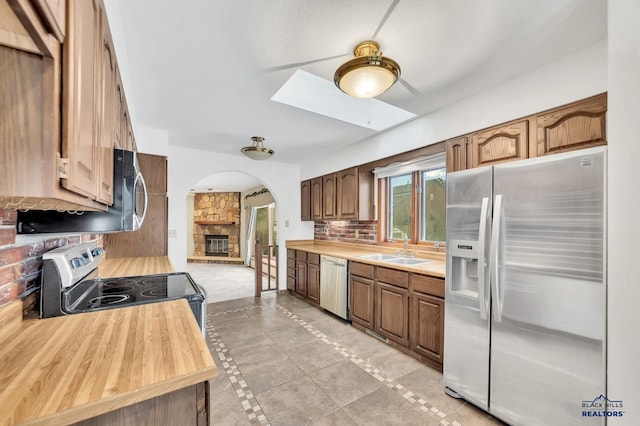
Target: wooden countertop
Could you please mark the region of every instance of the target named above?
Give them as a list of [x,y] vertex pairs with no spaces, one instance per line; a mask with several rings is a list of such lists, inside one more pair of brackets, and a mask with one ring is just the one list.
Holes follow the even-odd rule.
[[0,424],[23,424],[56,425],[72,423],[208,380],[216,375],[216,367],[186,299],[176,300],[45,319],[22,320],[22,303],[18,300],[0,308]]
[[98,269],[99,278],[108,278],[128,276],[145,275],[175,272],[173,267],[168,257],[160,256],[156,257],[118,258],[112,259],[106,259],[102,261]]
[[429,263],[413,265],[401,265],[380,261],[363,259],[358,256],[374,253],[384,253],[395,254],[396,250],[381,246],[310,240],[290,240],[286,242],[286,249],[301,250],[322,255],[328,255],[368,264],[433,276],[435,277],[444,278],[446,273],[445,258],[445,253],[440,253],[416,252],[416,257],[429,260]]

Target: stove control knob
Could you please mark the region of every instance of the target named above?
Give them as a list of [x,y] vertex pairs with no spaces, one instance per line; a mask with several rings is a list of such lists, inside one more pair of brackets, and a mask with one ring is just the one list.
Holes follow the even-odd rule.
[[85,259],[81,257],[79,257],[71,259],[71,264],[72,268],[76,269],[82,266],[86,263],[86,260]]
[[104,250],[102,248],[98,247],[99,248],[94,248],[91,252],[93,256],[98,256],[102,254],[103,254]]

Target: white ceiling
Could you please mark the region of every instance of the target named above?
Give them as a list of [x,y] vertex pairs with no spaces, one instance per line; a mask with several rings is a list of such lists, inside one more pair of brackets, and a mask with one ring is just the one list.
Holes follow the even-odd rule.
[[606,0],[240,0],[157,0],[105,0],[110,14],[115,10],[119,16],[109,17],[115,38],[127,46],[115,44],[119,57],[125,53],[123,75],[128,101],[133,113],[134,124],[167,130],[170,144],[235,154],[256,135],[265,137],[265,146],[275,149],[274,160],[299,164],[374,135],[374,131],[269,100],[298,68],[329,80],[338,66],[352,57],[352,50],[358,42],[372,38],[379,42],[385,55],[397,61],[402,69],[402,81],[378,98],[420,116],[550,62],[606,38]]
[[195,184],[192,189],[193,192],[241,192],[258,186],[262,184],[262,181],[250,175],[241,172],[227,171],[212,174],[204,178]]

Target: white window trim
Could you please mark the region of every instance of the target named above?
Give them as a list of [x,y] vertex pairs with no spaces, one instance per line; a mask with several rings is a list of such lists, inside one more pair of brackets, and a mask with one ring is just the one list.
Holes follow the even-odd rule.
[[446,153],[442,152],[434,155],[418,157],[409,161],[393,163],[387,166],[375,168],[373,171],[374,177],[374,220],[378,219],[378,186],[379,179],[400,175],[409,174],[418,171],[422,171],[432,169],[441,168],[446,166]]

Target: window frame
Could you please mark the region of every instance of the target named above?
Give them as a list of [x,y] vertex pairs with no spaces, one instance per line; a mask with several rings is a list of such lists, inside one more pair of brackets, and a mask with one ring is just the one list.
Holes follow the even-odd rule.
[[404,243],[402,239],[395,239],[389,238],[390,211],[389,207],[390,193],[390,179],[397,176],[401,176],[411,174],[412,189],[411,194],[410,225],[410,232],[407,236],[412,249],[439,248],[446,246],[446,234],[444,241],[429,241],[420,239],[422,232],[420,220],[423,212],[422,201],[421,196],[424,190],[422,181],[423,173],[431,170],[442,169],[445,173],[445,183],[446,181],[446,165],[443,160],[442,164],[431,166],[409,172],[399,170],[397,174],[386,174],[385,176],[376,178],[378,227],[378,244],[381,245],[395,247],[403,247]]

